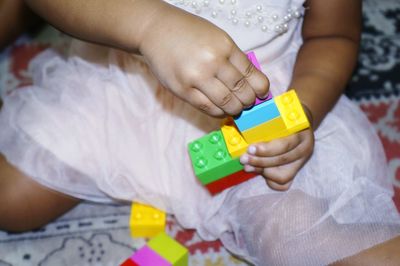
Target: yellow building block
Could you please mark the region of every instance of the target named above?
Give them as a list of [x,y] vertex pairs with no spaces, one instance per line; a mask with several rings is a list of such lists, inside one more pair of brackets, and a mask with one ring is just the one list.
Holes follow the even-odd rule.
[[286,130],[291,134],[299,131],[309,127],[310,125],[306,115],[296,93],[294,90],[289,90],[287,92],[277,96],[274,99],[279,111],[282,118],[286,126]]
[[285,137],[304,129],[310,126],[309,122],[304,111],[296,93],[293,89],[278,96],[274,97],[275,103],[279,111],[280,115],[275,118],[242,132],[242,136],[247,143],[266,142],[279,138]]
[[129,223],[131,235],[133,237],[153,237],[164,231],[166,222],[166,216],[165,212],[161,211],[150,206],[133,202],[131,209],[130,221]]
[[238,157],[247,151],[248,144],[244,139],[237,128],[232,118],[227,118],[222,121],[221,129],[228,151],[232,158],[234,158]]
[[276,138],[281,137],[282,133],[286,131],[286,126],[281,116],[278,117],[273,119],[259,125],[255,127],[249,129],[242,132],[243,137],[247,143],[266,142]]

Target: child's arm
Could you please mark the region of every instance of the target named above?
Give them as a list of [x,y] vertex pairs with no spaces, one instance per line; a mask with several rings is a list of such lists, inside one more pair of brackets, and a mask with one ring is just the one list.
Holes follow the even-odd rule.
[[129,52],[136,52],[143,55],[155,75],[164,86],[180,97],[194,106],[210,115],[217,116],[239,114],[242,109],[251,105],[257,96],[261,98],[267,96],[269,83],[266,77],[251,64],[245,55],[225,32],[207,21],[177,8],[160,0],[119,0],[115,1],[101,0],[26,0],[34,10],[58,28],[80,39],[122,49]]
[[[351,75],[356,62],[359,44],[361,28],[361,0],[334,0],[328,1],[310,0],[306,2],[308,8],[304,17],[303,34],[304,42],[298,54],[290,88],[295,89],[315,130],[340,97]],[[250,146],[247,154],[243,155],[241,160],[245,165],[245,169],[262,174],[271,188],[279,190],[284,190],[288,189],[294,177],[312,154],[314,140],[312,128],[287,137],[266,143],[260,143]]]

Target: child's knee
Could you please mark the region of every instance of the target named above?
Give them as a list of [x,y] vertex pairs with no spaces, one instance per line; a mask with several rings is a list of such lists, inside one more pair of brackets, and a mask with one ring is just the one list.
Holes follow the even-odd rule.
[[78,199],[71,198],[43,187],[25,175],[9,164],[0,153],[0,230],[16,232],[22,232],[40,228],[66,212],[79,203]]

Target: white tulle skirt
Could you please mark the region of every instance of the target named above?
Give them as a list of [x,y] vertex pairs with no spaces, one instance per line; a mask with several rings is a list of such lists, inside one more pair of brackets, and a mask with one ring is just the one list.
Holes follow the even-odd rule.
[[[228,249],[258,265],[324,265],[400,235],[400,219],[392,200],[392,188],[387,175],[385,156],[377,135],[362,112],[343,96],[315,133],[316,140],[314,153],[309,161],[297,175],[290,190],[284,193],[270,190],[262,177],[257,177],[212,197],[194,177],[187,151],[187,143],[219,127],[220,121],[202,114],[161,87],[143,61],[138,57],[121,52],[89,45],[84,45],[67,60],[51,51],[44,52],[32,62],[30,68],[34,81],[32,86],[19,89],[4,97],[4,105],[0,115],[0,151],[13,164],[42,185],[78,198],[100,202],[119,200],[144,202],[172,213],[184,227],[196,229],[206,241],[220,238]],[[265,66],[271,78],[273,95],[278,95],[286,87],[296,53],[286,55],[281,61]]]

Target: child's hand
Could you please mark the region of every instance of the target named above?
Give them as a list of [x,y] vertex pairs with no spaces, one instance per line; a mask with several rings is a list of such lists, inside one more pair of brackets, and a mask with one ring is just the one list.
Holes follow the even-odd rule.
[[[297,173],[310,157],[313,151],[314,145],[314,136],[312,128],[308,128],[295,134],[268,142],[264,142],[253,144],[248,147],[247,153],[241,156],[240,161],[244,166],[245,171],[250,172],[254,172],[263,175],[269,187],[276,190],[287,190],[290,186]],[[310,122],[312,122],[312,116],[308,108],[304,108]]]
[[165,4],[157,13],[146,28],[139,46],[139,50],[146,59],[152,70],[161,83],[179,97],[206,113],[213,116],[234,115],[239,114],[244,108],[253,105],[256,96],[262,98],[267,96],[269,85],[268,79],[252,65],[246,56],[226,33],[217,27],[205,20],[174,7]]
[[307,129],[293,135],[283,138],[261,143],[253,144],[249,146],[247,153],[241,156],[240,160],[242,164],[244,164],[245,171],[258,173],[264,176],[269,187],[276,190],[287,190],[290,186],[296,174],[307,161],[312,154],[314,143],[314,137],[311,129]]

